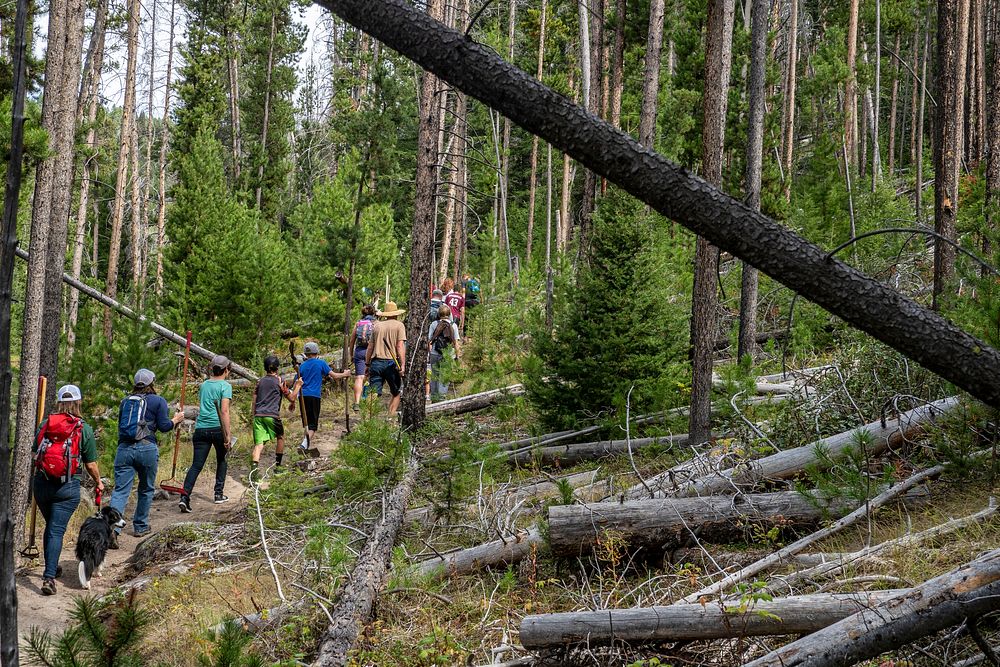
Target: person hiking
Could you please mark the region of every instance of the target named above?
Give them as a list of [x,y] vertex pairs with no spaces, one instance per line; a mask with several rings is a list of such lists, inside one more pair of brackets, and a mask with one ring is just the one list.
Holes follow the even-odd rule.
[[319,347],[317,343],[310,341],[305,344],[304,349],[306,360],[299,365],[299,374],[302,380],[301,392],[306,416],[308,438],[304,436],[300,446],[303,451],[309,448],[309,442],[318,428],[321,405],[322,387],[323,380],[328,377],[332,379],[339,379],[350,377],[350,371],[337,372],[330,368],[326,361],[319,358]]
[[258,467],[264,445],[271,440],[275,440],[275,465],[281,467],[284,450],[284,431],[280,413],[282,398],[287,399],[293,406],[303,383],[302,378],[298,378],[290,391],[279,374],[280,362],[278,356],[270,355],[264,359],[265,376],[259,380],[254,390],[253,417],[252,426],[254,445],[251,455],[251,475]]
[[366,371],[370,387],[378,396],[382,395],[383,384],[387,384],[392,397],[389,406],[390,417],[396,415],[400,401],[400,396],[406,361],[405,351],[406,332],[403,324],[397,318],[405,313],[405,309],[398,308],[396,302],[388,301],[385,310],[378,313],[381,320],[376,323],[373,338],[367,349],[366,360]]
[[435,288],[432,293],[429,309],[427,317],[428,321],[432,322],[437,320],[440,307],[444,302],[444,296],[442,290]]
[[348,345],[353,349],[352,357],[354,366],[354,382],[353,386],[354,396],[353,411],[358,412],[360,408],[360,402],[363,398],[364,382],[366,371],[366,364],[365,359],[368,347],[371,341],[376,321],[374,305],[366,304],[362,309],[362,317],[356,324]]
[[471,314],[471,310],[475,308],[479,303],[481,298],[481,285],[478,279],[467,273],[463,275],[463,283],[465,295],[465,303],[466,315],[468,318]]
[[[118,417],[118,441],[114,464],[114,487],[109,505],[124,516],[125,507],[132,490],[134,479],[138,477],[137,499],[133,519],[134,536],[141,537],[152,531],[148,521],[155,490],[159,452],[157,441],[157,432],[167,433],[184,421],[183,411],[178,411],[170,418],[167,401],[157,394],[155,388],[155,374],[144,367],[135,373],[132,391],[120,403]],[[116,528],[112,535],[110,548],[117,549],[121,528]]]
[[446,357],[453,359],[461,357],[460,337],[458,327],[452,320],[452,310],[444,304],[440,307],[438,320],[430,325],[428,332],[431,400],[439,400],[448,394],[448,383],[441,380],[441,364]]
[[230,413],[232,394],[232,387],[227,380],[230,373],[230,360],[222,355],[215,355],[210,364],[211,378],[201,383],[199,390],[199,411],[193,435],[193,460],[184,480],[184,492],[179,499],[179,507],[182,512],[188,513],[192,511],[190,497],[196,482],[207,460],[211,450],[215,450],[217,464],[214,491],[214,503],[219,504],[227,502],[229,498],[223,493],[228,466],[227,455],[232,444],[230,439],[232,435]]
[[461,291],[455,290],[453,280],[447,279],[444,284],[449,288],[444,297],[444,303],[449,306],[452,314],[452,321],[460,326],[462,322],[462,316],[465,305],[465,298]]
[[55,580],[63,573],[59,563],[66,528],[80,501],[80,488],[81,468],[85,470],[95,483],[97,492],[103,492],[104,488],[97,463],[96,439],[92,427],[83,420],[81,415],[82,395],[78,386],[70,384],[58,388],[57,394],[57,409],[38,427],[33,447],[35,468],[33,478],[32,489],[37,506],[45,521],[43,540],[44,566],[41,589],[42,595],[53,595],[57,592]]

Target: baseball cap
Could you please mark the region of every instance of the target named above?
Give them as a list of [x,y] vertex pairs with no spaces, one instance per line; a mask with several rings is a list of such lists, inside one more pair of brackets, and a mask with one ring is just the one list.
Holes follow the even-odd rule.
[[213,368],[216,367],[224,369],[228,368],[231,362],[226,356],[222,355],[215,355],[211,361],[211,365]]
[[439,289],[434,289],[432,293],[432,296],[443,296],[443,292]]
[[310,341],[305,344],[304,349],[305,354],[319,354],[319,347],[317,343]]
[[77,385],[69,384],[59,388],[57,392],[57,402],[69,402],[82,400],[82,396],[81,391]]
[[153,384],[155,380],[155,374],[148,369],[142,368],[134,374],[134,386],[141,388],[147,387]]

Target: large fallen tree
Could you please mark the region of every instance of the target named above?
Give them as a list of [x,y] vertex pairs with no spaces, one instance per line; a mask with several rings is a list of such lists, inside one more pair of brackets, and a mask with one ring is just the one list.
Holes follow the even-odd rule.
[[837,259],[829,253],[642,145],[625,133],[587,111],[497,55],[494,50],[471,39],[467,31],[450,29],[405,0],[317,0],[318,4],[407,57],[461,91],[490,106],[599,175],[607,178],[651,207],[848,322],[918,362],[987,403],[1000,407],[1000,353],[926,308]]
[[635,450],[657,446],[667,448],[686,445],[688,441],[687,433],[678,435],[590,442],[542,447],[527,447],[511,452],[508,458],[511,463],[521,465],[536,463],[544,465],[554,465],[569,466],[582,461],[593,460],[625,453],[631,449]]
[[877,603],[883,602],[900,594],[900,589],[844,594],[818,594],[778,598],[771,601],[754,601],[749,603],[666,606],[529,615],[522,620],[519,633],[522,646],[529,650],[553,649],[577,644],[602,645],[621,643],[636,645],[667,642],[707,640],[734,637],[804,634],[815,632]]
[[825,518],[842,516],[854,508],[854,504],[841,499],[825,501],[795,491],[696,498],[681,498],[550,506],[548,514],[550,544],[554,555],[575,556],[588,552],[610,534],[631,548],[662,550],[684,545],[696,536],[701,540],[724,542],[749,534],[751,526],[797,528],[814,526]]
[[869,609],[865,609],[819,631],[802,638],[749,663],[744,667],[829,667],[853,664],[899,647],[919,638],[1000,608],[1000,550],[993,550],[971,562],[904,592]]

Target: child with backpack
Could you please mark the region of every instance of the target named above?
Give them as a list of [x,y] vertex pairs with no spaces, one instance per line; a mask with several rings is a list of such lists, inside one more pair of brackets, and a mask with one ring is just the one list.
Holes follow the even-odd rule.
[[[150,509],[155,491],[159,452],[156,436],[158,432],[168,432],[184,421],[184,413],[178,410],[171,419],[166,400],[155,392],[155,373],[144,368],[136,372],[132,392],[122,400],[119,408],[118,441],[114,465],[115,484],[110,503],[113,508],[123,515],[135,478],[138,477],[137,500],[133,519],[134,535],[139,538],[149,533],[151,528],[148,522]],[[121,529],[117,528],[112,535],[110,548],[118,549],[118,538]]]
[[251,474],[258,469],[260,457],[265,443],[271,440],[275,441],[275,456],[276,466],[281,467],[284,450],[284,432],[280,412],[283,397],[294,405],[303,382],[301,377],[297,379],[292,389],[288,389],[278,373],[280,362],[277,356],[270,355],[264,359],[265,376],[257,383],[254,393],[253,414],[253,430],[254,446],[251,457]]
[[55,581],[61,574],[59,563],[66,528],[80,501],[80,479],[83,468],[93,480],[98,494],[104,491],[97,463],[96,439],[92,427],[84,422],[81,415],[82,395],[78,386],[69,384],[60,387],[57,392],[57,408],[39,427],[33,447],[35,467],[32,486],[35,501],[45,521],[43,539],[44,567],[41,590],[43,595],[54,595],[57,591]]
[[458,327],[452,320],[452,309],[444,303],[439,310],[437,322],[432,322],[428,330],[430,375],[430,389],[432,401],[441,399],[448,393],[448,383],[441,381],[441,371],[440,366],[445,357],[452,358],[461,358],[460,336]]
[[199,411],[193,435],[193,460],[184,480],[184,492],[179,499],[179,507],[182,512],[188,513],[192,512],[190,495],[211,451],[215,449],[217,464],[214,492],[214,503],[219,504],[227,502],[229,498],[223,493],[228,466],[227,455],[231,445],[231,435],[230,406],[232,398],[232,386],[227,381],[230,371],[230,360],[222,355],[216,355],[210,362],[211,378],[203,382],[199,388]]
[[354,402],[352,408],[357,413],[360,408],[360,402],[364,395],[364,380],[366,373],[366,367],[365,360],[368,346],[372,340],[376,318],[374,306],[367,304],[362,309],[362,317],[356,324],[349,343],[353,351],[354,377]]

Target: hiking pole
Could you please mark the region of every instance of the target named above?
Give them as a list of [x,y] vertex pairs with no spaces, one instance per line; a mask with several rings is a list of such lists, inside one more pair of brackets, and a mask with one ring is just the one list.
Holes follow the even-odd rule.
[[[36,544],[37,506],[37,502],[33,495],[33,482],[37,468],[32,464],[32,471],[30,476],[28,489],[31,500],[31,512],[29,526],[29,539],[28,543],[20,553],[23,557],[31,559],[37,558],[40,554]],[[46,376],[40,376],[38,382],[38,404],[36,414],[36,428],[39,428],[45,417],[45,397],[47,390],[47,380]]]
[[[169,493],[184,495],[185,491],[184,487],[176,478],[177,463],[180,446],[180,425],[175,427],[175,440],[172,461],[172,470],[170,478],[161,482],[161,488]],[[182,413],[184,409],[190,348],[192,335],[189,329],[186,334],[186,342],[182,376],[181,383],[181,391],[179,408]]]

